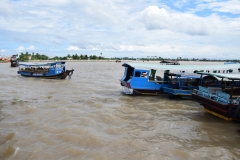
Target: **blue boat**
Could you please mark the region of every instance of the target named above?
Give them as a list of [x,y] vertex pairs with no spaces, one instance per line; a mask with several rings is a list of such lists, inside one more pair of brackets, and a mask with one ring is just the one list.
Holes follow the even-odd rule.
[[[162,93],[169,93],[176,94],[172,92],[174,88],[172,87],[171,86],[167,80],[163,75],[164,71],[169,73],[170,70],[177,71],[181,71],[182,74],[185,71],[191,71],[192,69],[192,75],[194,70],[204,70],[208,71],[213,70],[212,72],[216,72],[216,68],[220,73],[220,70],[230,70],[230,68],[239,68],[240,65],[235,64],[223,65],[163,65],[148,63],[125,63],[121,66],[125,67],[124,76],[120,79],[120,83],[122,87],[122,92],[126,94],[142,94],[157,95]],[[189,89],[185,94],[185,95],[190,96],[191,92],[194,88],[192,85],[192,89],[190,86]],[[180,89],[175,91],[178,92],[183,92],[184,88],[178,88]],[[186,76],[185,80],[191,78]],[[200,77],[196,75],[195,74],[195,78]],[[182,86],[177,86],[180,87]],[[165,88],[165,92],[164,91]]]
[[162,78],[160,77],[157,78],[159,79],[154,79],[155,74],[156,70],[152,69],[151,70],[147,69],[142,69],[131,66],[130,64],[124,63],[125,64],[121,65],[125,67],[125,72],[123,76],[120,81],[121,83],[122,88],[122,92],[126,94],[158,94],[164,92],[161,90],[163,85],[162,83]]
[[72,75],[74,70],[66,70],[65,67],[65,62],[59,61],[60,62],[55,62],[43,64],[19,64],[19,69],[18,74],[19,74],[26,77],[33,77],[51,79],[64,79],[68,76],[70,79]]
[[203,83],[199,86],[197,92],[193,92],[192,94],[192,98],[202,105],[206,111],[214,115],[224,119],[227,120],[235,120],[240,121],[240,74],[238,73],[210,73],[200,72],[197,74],[210,76],[217,77],[220,79],[219,83],[215,86],[210,86]]

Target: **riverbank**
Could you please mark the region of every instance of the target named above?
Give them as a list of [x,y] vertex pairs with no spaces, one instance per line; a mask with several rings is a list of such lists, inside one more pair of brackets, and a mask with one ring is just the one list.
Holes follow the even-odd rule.
[[0,63],[10,63],[10,61],[0,61]]

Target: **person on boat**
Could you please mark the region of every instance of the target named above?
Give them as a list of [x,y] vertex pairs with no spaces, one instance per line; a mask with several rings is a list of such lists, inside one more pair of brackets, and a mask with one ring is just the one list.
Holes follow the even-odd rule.
[[141,77],[147,78],[147,72],[143,72]]

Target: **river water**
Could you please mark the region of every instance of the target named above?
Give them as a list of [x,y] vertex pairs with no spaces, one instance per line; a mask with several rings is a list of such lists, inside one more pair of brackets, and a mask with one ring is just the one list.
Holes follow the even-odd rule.
[[191,100],[174,100],[168,99],[165,95],[155,96],[131,96],[122,94],[119,80],[122,76],[124,72],[124,68],[121,63],[109,62],[66,62],[66,68],[75,70],[71,79],[59,80],[50,80],[34,78],[26,78],[17,74],[18,68],[11,68],[9,63],[4,63],[0,64],[0,138],[0,159],[19,160],[32,160],[55,159],[60,160],[71,159],[110,160],[127,159],[132,160],[147,159],[151,160],[192,159],[240,159],[240,136],[237,132],[240,128],[240,124],[223,120],[210,114],[205,112],[202,106]]

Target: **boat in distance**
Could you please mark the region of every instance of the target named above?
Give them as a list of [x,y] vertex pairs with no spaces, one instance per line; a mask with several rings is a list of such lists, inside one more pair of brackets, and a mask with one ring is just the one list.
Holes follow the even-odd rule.
[[179,61],[171,61],[163,60],[159,63],[162,65],[165,65],[163,64],[168,65],[180,65]]
[[16,67],[20,64],[19,63],[17,59],[17,56],[19,55],[12,55],[11,60],[10,58],[11,67]]
[[72,75],[74,70],[66,70],[65,67],[65,62],[61,61],[56,62],[41,64],[19,64],[19,69],[18,74],[19,74],[25,77],[33,77],[49,79],[65,79],[68,75],[69,79],[70,79]]

